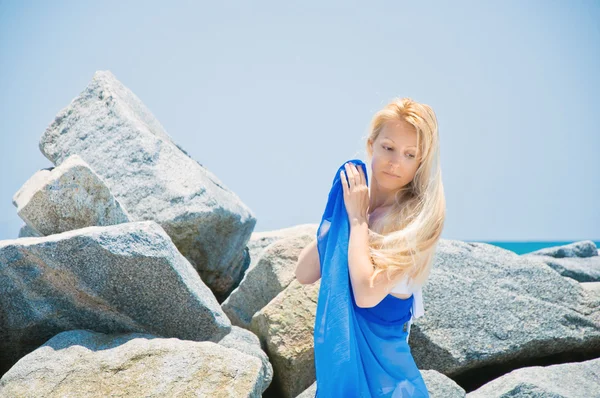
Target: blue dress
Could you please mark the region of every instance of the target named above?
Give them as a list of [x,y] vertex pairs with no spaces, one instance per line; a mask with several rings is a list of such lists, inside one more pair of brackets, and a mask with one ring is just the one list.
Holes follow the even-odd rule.
[[[321,278],[314,329],[314,347],[317,389],[315,397],[322,398],[352,397],[429,398],[429,394],[421,374],[414,361],[408,343],[408,331],[406,327],[412,315],[414,295],[405,300],[389,295],[374,307],[362,308],[357,306],[352,291],[348,266],[348,246],[350,227],[344,201],[340,171],[345,169],[343,163],[335,175],[323,216],[317,232],[317,245],[321,266]],[[365,164],[361,160],[353,159],[352,163],[363,168],[366,179],[367,175]]]

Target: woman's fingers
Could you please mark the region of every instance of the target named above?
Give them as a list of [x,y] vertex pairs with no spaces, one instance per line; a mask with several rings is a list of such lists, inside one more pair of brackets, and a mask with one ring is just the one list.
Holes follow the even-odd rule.
[[345,172],[343,172],[344,178],[346,182],[347,186],[346,187],[348,192],[350,191],[353,185],[352,182],[352,174],[350,173],[348,163],[347,163],[343,166],[345,166]]
[[340,172],[344,193],[347,194],[353,191],[356,186],[361,185],[366,185],[366,178],[362,169],[358,167],[351,162],[347,162],[344,166],[346,171],[341,170]]
[[347,162],[345,166],[346,166],[347,173],[349,176],[349,187],[352,188],[357,184],[357,181],[358,173],[355,166],[351,162]]
[[344,195],[346,195],[347,194],[349,189],[348,187],[348,183],[346,177],[346,176],[343,170],[341,170],[340,173],[340,177],[343,189]]
[[359,180],[361,185],[366,185],[366,181],[364,176],[364,172],[362,167],[358,167]]

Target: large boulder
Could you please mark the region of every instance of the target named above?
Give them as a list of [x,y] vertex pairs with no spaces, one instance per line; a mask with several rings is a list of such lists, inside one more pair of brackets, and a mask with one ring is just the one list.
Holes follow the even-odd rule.
[[100,227],[94,226],[43,237],[33,237],[0,241],[0,371],[4,372],[20,358],[33,350],[58,333],[74,329],[88,329],[104,333],[133,332],[149,333],[160,336],[199,341],[207,340],[217,342],[231,331],[231,324],[212,293],[184,256],[180,254],[169,237],[159,225],[151,220]]
[[33,352],[23,358],[0,379],[0,397],[45,397],[49,398],[76,397],[86,398],[123,397],[261,397],[262,389],[261,361],[254,356],[208,341],[197,342],[175,338],[162,338],[149,334],[134,333],[109,335],[86,330],[75,330],[59,333]]
[[313,337],[320,280],[310,285],[303,285],[294,279],[285,290],[280,293],[263,308],[253,316],[250,327],[252,331],[259,337],[262,347],[269,357],[274,369],[273,390],[277,390],[277,396],[289,398],[297,396],[314,382],[316,374],[314,360],[314,342]]
[[273,368],[265,352],[262,350],[260,342],[257,336],[249,330],[236,326],[232,326],[231,332],[220,340],[218,343],[226,347],[235,349],[260,359],[262,363],[262,369],[261,373],[262,387],[261,392],[265,391],[272,381],[273,375]]
[[319,225],[314,223],[307,223],[271,231],[253,232],[247,246],[251,260],[248,270],[253,268],[257,264],[261,257],[264,250],[273,243],[280,240],[291,237],[308,234],[316,237],[316,233]]
[[17,213],[38,236],[45,236],[90,226],[104,226],[122,223],[130,221],[127,212],[114,197],[102,179],[77,155],[72,155],[59,166],[54,168],[39,170],[20,188],[13,198],[13,203],[17,208]]
[[434,370],[420,370],[429,393],[430,398],[464,398],[466,394],[465,390],[453,380],[441,373]]
[[527,255],[547,256],[557,258],[581,258],[598,256],[598,250],[594,242],[590,240],[583,240],[560,246],[556,246],[548,247],[527,253],[523,255]]
[[69,156],[77,154],[104,180],[115,197],[130,214],[132,221],[153,220],[160,224],[169,235],[177,247],[193,265],[221,303],[243,276],[245,248],[257,221],[248,207],[212,173],[192,158],[172,140],[159,122],[137,96],[122,84],[108,71],[98,71],[84,90],[66,107],[60,111],[41,137],[39,145],[41,152],[57,166],[64,162]]
[[467,394],[468,398],[513,398],[528,397],[543,398],[576,397],[587,398],[600,397],[600,358],[580,362],[568,363],[545,366],[535,366],[522,368],[514,370],[497,378],[474,391]]
[[[272,231],[253,232],[245,248],[240,273],[245,276],[248,271],[255,267],[262,256],[262,252],[271,244],[278,240],[288,237],[295,236],[302,234],[309,234],[315,236],[319,224],[301,224],[299,225]],[[241,280],[238,279],[236,283],[232,286],[232,292],[238,287]],[[27,231],[23,231],[23,233],[27,233]],[[230,313],[229,315],[236,316]],[[240,325],[239,321],[237,324]]]
[[593,241],[587,240],[572,243],[567,245],[551,247],[524,254],[521,256],[529,256],[545,263],[553,269],[563,276],[572,278],[580,282],[600,282],[600,258],[597,247]]
[[253,315],[266,305],[295,279],[295,270],[300,252],[308,244],[316,238],[315,234],[303,232],[298,235],[284,238],[273,242],[260,253],[260,257],[256,264],[247,270],[239,285],[222,304],[222,308],[234,325],[248,329]]
[[489,244],[441,239],[437,248],[434,266],[429,280],[423,289],[425,315],[413,324],[409,340],[415,361],[421,369],[434,369],[455,379],[483,369],[514,368],[554,355],[576,358],[579,352],[600,352],[600,302],[572,279],[562,277],[534,256],[520,256],[511,251]]

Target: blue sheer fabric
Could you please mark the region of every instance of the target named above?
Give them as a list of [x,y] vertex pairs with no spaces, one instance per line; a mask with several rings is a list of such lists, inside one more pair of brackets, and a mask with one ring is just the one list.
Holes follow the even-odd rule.
[[[347,397],[414,397],[421,398],[429,396],[424,380],[413,359],[408,342],[408,333],[404,327],[411,316],[414,295],[405,300],[389,295],[374,307],[362,308],[356,305],[352,291],[348,263],[348,247],[350,227],[344,200],[340,171],[345,169],[343,163],[335,175],[323,216],[317,232],[317,245],[321,267],[321,278],[314,330],[314,347],[317,387],[315,398]],[[358,159],[352,159],[352,163],[362,168],[368,185],[368,180],[365,163]]]

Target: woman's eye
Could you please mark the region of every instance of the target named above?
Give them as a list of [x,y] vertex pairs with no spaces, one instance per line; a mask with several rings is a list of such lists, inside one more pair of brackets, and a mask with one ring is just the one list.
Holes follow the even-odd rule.
[[[382,145],[382,147],[386,150],[392,150],[393,152],[393,148],[385,146],[386,145]],[[409,158],[414,159],[415,157],[415,155],[408,153],[410,154],[407,154]]]

